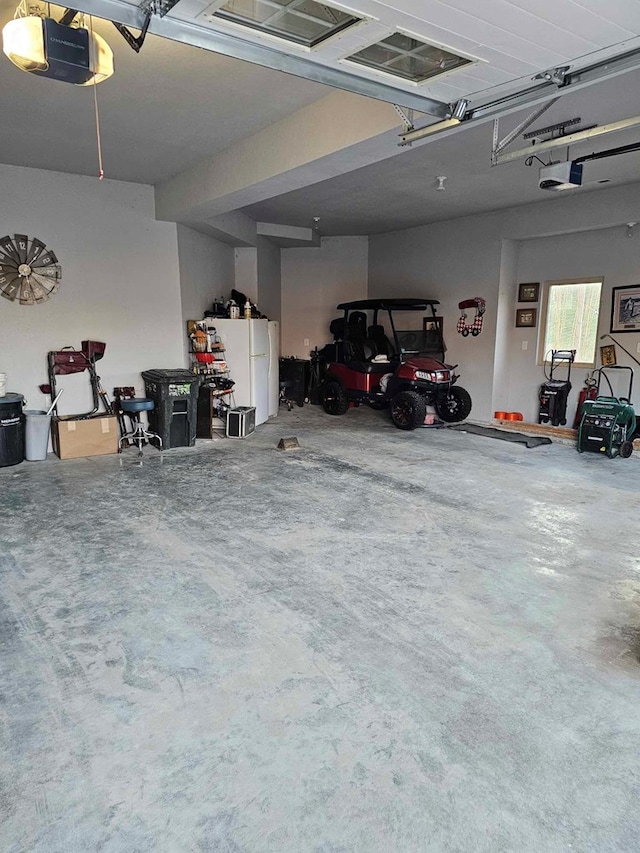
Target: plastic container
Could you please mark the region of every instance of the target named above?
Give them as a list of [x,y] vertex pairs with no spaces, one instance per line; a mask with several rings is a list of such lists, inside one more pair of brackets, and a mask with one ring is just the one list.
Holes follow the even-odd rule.
[[24,410],[24,414],[26,419],[25,440],[25,459],[28,461],[41,461],[46,460],[51,422],[51,415],[49,415],[43,410]]
[[22,395],[14,393],[6,393],[4,397],[0,398],[0,467],[7,467],[21,463],[24,459],[25,417],[22,410],[24,399]]
[[148,413],[149,428],[158,435],[162,440],[163,449],[185,446],[194,446],[196,438],[198,393],[201,377],[185,369],[155,369],[142,372],[145,388],[144,396],[154,401],[156,408]]
[[0,373],[0,397],[6,397],[6,385],[7,373]]

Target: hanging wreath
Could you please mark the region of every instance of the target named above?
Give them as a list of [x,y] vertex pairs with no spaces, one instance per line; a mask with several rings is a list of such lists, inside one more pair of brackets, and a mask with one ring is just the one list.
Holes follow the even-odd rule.
[[[484,299],[480,297],[476,297],[460,302],[458,306],[461,311],[461,315],[457,324],[457,330],[464,338],[471,334],[474,338],[481,333],[483,324],[483,318],[486,308],[486,303]],[[475,314],[471,323],[467,322],[467,316],[466,309],[475,309]]]

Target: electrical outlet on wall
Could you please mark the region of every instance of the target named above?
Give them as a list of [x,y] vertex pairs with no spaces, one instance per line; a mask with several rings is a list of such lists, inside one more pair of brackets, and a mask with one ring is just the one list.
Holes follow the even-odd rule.
[[304,338],[304,342],[303,343],[305,347],[309,346],[310,344],[310,339],[308,338]]
[[523,351],[529,350],[528,349],[528,342],[527,340],[523,340],[521,343],[521,347]]

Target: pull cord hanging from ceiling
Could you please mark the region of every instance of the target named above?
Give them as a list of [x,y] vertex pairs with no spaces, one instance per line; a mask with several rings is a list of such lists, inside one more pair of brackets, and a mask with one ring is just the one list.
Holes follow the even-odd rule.
[[[94,105],[96,128],[97,151],[98,157],[98,177],[101,182],[104,178],[104,174],[102,152],[101,133],[99,112],[97,96],[96,79],[94,75],[93,82],[93,87]],[[90,30],[92,38],[93,36],[93,16],[89,16]],[[95,76],[95,66],[93,69]]]

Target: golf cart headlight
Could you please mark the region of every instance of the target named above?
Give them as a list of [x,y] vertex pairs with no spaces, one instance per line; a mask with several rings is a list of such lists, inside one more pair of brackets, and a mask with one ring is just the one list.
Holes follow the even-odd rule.
[[435,381],[435,377],[434,374],[425,371],[417,370],[416,369],[415,374],[416,378],[427,381]]

